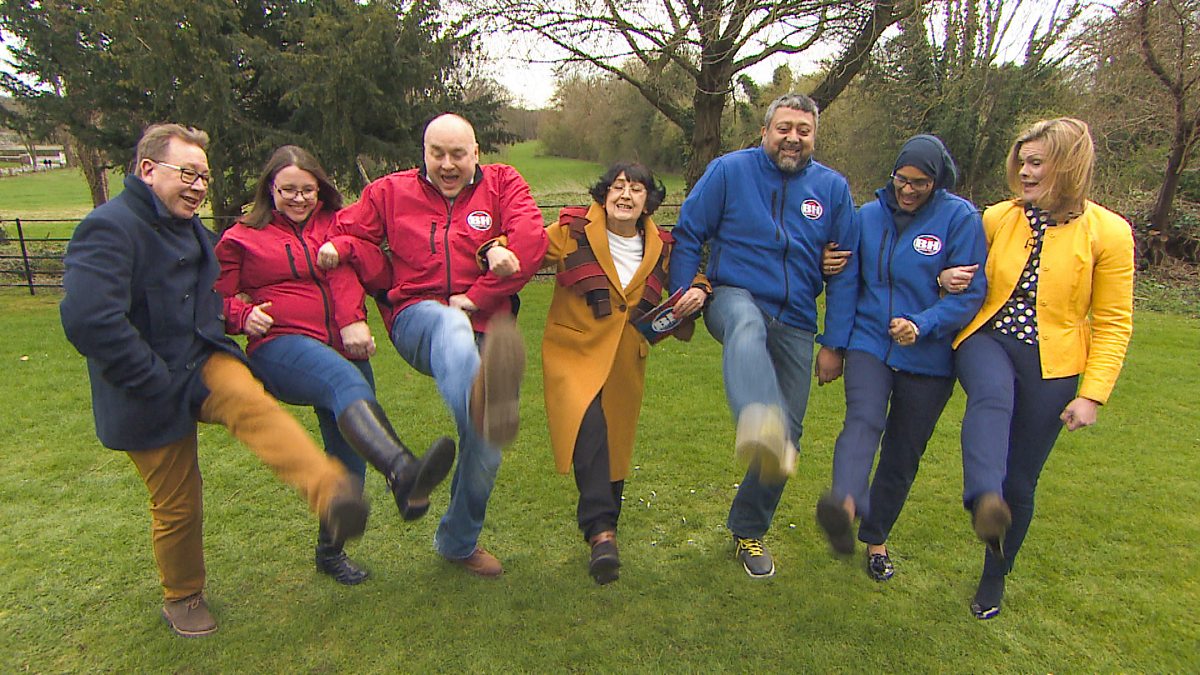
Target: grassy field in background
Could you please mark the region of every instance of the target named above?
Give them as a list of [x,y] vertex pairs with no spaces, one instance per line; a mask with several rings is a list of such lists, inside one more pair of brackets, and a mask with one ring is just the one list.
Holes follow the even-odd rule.
[[[539,280],[526,289],[520,322],[530,352],[519,439],[505,457],[481,542],[504,561],[507,571],[499,581],[473,578],[440,560],[431,549],[432,532],[448,498],[445,487],[434,494],[432,516],[411,525],[399,520],[380,476],[369,474],[367,490],[375,508],[367,536],[350,551],[374,573],[364,586],[346,589],[313,571],[314,524],[298,499],[220,428],[202,427],[209,596],[221,625],[217,635],[196,641],[174,638],[158,618],[160,593],[150,550],[146,492],[125,456],[102,449],[94,438],[84,362],[65,341],[57,320],[56,296],[0,291],[0,364],[11,373],[0,384],[7,425],[0,444],[0,514],[5,539],[0,558],[0,671],[217,672],[578,671],[941,672],[1185,672],[1200,667],[1197,567],[1200,563],[1200,423],[1194,402],[1200,397],[1200,322],[1151,312],[1139,313],[1125,372],[1096,427],[1062,437],[1043,473],[1035,521],[998,619],[979,623],[967,611],[982,556],[960,504],[961,471],[957,439],[963,401],[959,392],[946,411],[890,544],[899,570],[890,583],[874,583],[863,573],[862,549],[850,560],[831,556],[813,520],[814,501],[829,482],[832,448],[843,412],[841,385],[814,388],[798,474],[789,485],[767,541],[778,559],[778,574],[768,581],[750,580],[734,560],[724,520],[741,471],[732,456],[732,430],[720,383],[719,346],[701,330],[692,342],[655,345],[648,369],[647,395],[621,523],[622,579],[600,588],[586,575],[586,549],[574,527],[574,482],[553,472],[541,394],[539,348],[552,282]],[[381,400],[406,441],[420,449],[453,426],[430,380],[415,373],[389,348],[373,359]],[[311,411],[294,412],[316,434]]]

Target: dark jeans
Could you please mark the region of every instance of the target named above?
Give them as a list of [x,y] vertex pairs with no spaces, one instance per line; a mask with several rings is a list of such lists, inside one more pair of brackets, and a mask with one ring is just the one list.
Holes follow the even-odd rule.
[[577,509],[577,521],[585,541],[601,532],[616,530],[620,512],[624,481],[611,481],[606,419],[601,404],[601,395],[597,394],[587,409],[582,420],[574,449],[573,458],[574,475],[579,494]]
[[1002,493],[1012,512],[1012,524],[1003,543],[1004,559],[991,555],[986,556],[984,574],[988,576],[1004,575],[1009,571],[1028,531],[1034,510],[1034,495],[1039,476],[1062,427],[1060,413],[1076,394],[1078,376],[1043,380],[1038,347],[1020,342],[1011,336],[980,330],[960,345],[955,355],[957,374],[967,394],[967,403],[962,430],[965,469],[969,457],[988,466],[996,466],[995,457],[1006,457]]
[[[846,417],[835,446],[832,492],[839,501],[848,495],[853,497],[857,514],[862,517],[858,539],[869,544],[884,544],[900,512],[918,471],[920,461],[939,418],[953,390],[953,378],[921,375],[893,370],[875,356],[861,351],[851,350],[846,353],[845,372]],[[879,449],[879,464],[868,490],[868,483],[876,449]]]
[[365,474],[365,462],[343,438],[337,425],[337,417],[349,404],[359,400],[375,400],[373,373],[369,361],[351,361],[329,346],[313,338],[299,335],[282,335],[259,345],[250,358],[252,369],[270,393],[280,400],[291,404],[314,406],[326,452],[335,457],[361,482]]

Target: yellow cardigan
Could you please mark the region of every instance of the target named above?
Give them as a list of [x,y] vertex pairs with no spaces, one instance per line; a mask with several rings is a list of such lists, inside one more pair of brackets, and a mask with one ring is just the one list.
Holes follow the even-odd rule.
[[[604,207],[594,204],[588,210],[585,232],[592,251],[608,279],[612,310],[610,315],[597,319],[585,299],[570,289],[556,284],[547,318],[542,345],[543,379],[546,410],[556,468],[562,474],[571,470],[574,447],[584,413],[598,392],[603,391],[601,402],[607,425],[611,480],[625,480],[630,472],[634,440],[643,396],[645,364],[650,347],[646,340],[628,320],[642,298],[646,279],[658,265],[665,246],[652,219],[646,219],[643,258],[627,289],[622,288],[609,248]],[[543,264],[555,263],[561,272],[564,258],[578,249],[578,242],[572,238],[567,226],[556,222],[547,228],[549,247]]]
[[[1134,270],[1132,230],[1126,219],[1088,200],[1081,216],[1067,223],[1046,229],[1041,255],[1036,302],[1036,311],[1042,378],[1051,379],[1083,374],[1078,395],[1105,404],[1120,372],[1132,331],[1133,275]],[[1015,288],[1029,256],[1030,226],[1021,203],[1006,201],[987,208],[982,218],[989,249],[985,270],[988,287],[982,309],[955,339],[954,348],[983,325],[1004,305]]]

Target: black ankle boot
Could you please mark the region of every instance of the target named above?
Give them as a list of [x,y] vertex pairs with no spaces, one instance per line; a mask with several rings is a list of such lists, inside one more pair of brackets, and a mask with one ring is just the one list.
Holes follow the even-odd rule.
[[384,475],[404,520],[418,520],[428,509],[428,499],[433,489],[443,481],[449,473],[454,461],[455,444],[449,437],[441,437],[433,443],[422,458],[417,459],[399,439],[383,411],[376,402],[364,399],[351,403],[338,418],[338,427],[347,442],[374,468]]
[[318,571],[331,577],[338,583],[349,586],[361,584],[370,576],[368,572],[353,562],[345,553],[342,546],[334,543],[331,536],[323,525],[319,530],[317,543],[315,551],[315,563]]

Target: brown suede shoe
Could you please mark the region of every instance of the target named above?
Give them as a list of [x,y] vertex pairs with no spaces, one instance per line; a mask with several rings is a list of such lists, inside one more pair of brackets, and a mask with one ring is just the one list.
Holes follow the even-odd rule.
[[472,423],[482,438],[488,443],[496,447],[505,447],[513,442],[517,434],[519,425],[519,390],[525,366],[525,352],[522,336],[511,316],[501,315],[492,319],[482,343],[479,370],[472,387],[470,406]]
[[996,553],[1002,555],[1002,542],[1012,522],[1011,512],[1009,507],[1000,494],[990,492],[981,496],[976,500],[972,513],[972,523],[978,538]]
[[479,577],[492,578],[499,577],[503,572],[502,564],[497,558],[481,547],[476,547],[470,556],[462,559],[447,559],[452,563],[460,566]]
[[163,617],[173,632],[182,637],[192,638],[208,635],[216,631],[217,627],[215,620],[209,610],[201,592],[180,600],[174,601],[164,601],[162,612]]

